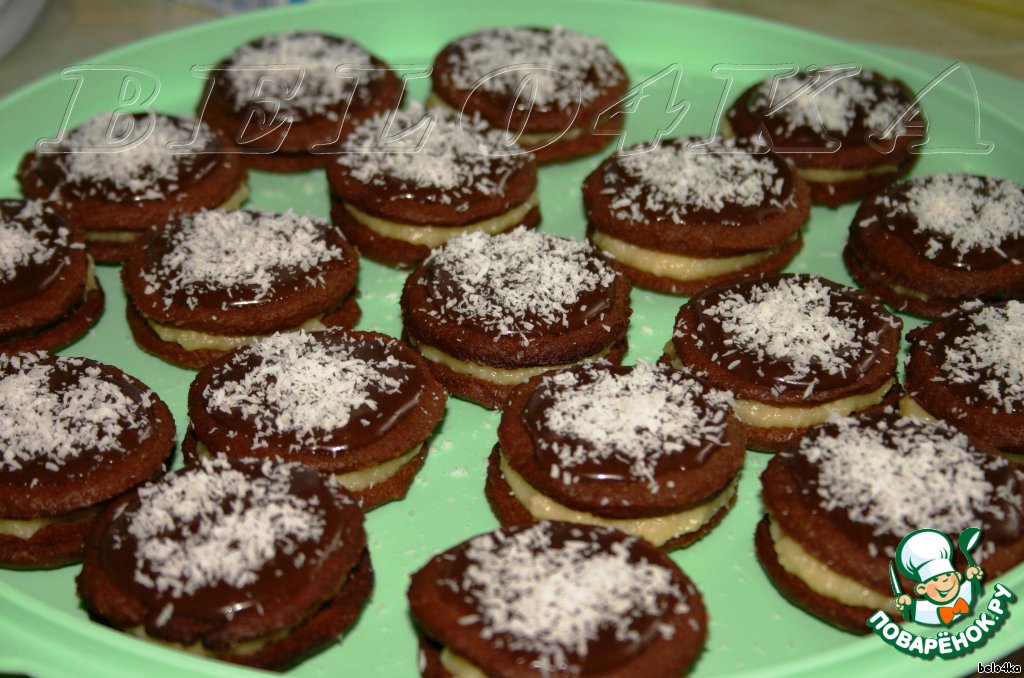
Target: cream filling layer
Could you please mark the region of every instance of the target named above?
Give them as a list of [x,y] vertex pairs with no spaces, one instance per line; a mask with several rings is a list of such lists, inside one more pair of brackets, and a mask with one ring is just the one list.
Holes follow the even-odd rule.
[[[523,132],[515,142],[521,145],[533,145],[555,140],[562,141],[570,141],[581,137],[588,131],[588,125],[572,126],[562,134],[558,131],[550,131],[531,133]],[[436,108],[456,112],[455,108],[432,91],[428,96],[425,103],[426,108]]]
[[810,554],[799,544],[785,533],[769,515],[769,526],[777,559],[782,568],[803,582],[815,593],[845,605],[885,610],[892,614],[897,614],[893,598],[866,587],[858,581],[836,572]]
[[74,510],[63,515],[30,519],[0,519],[0,535],[8,536],[25,540],[31,539],[36,533],[45,528],[54,525],[72,523],[87,520],[98,514],[101,505]]
[[887,164],[865,169],[838,169],[797,167],[797,173],[807,181],[818,183],[838,183],[856,181],[871,176],[896,173],[899,167],[894,164]]
[[[762,428],[802,428],[823,423],[833,416],[840,417],[868,408],[881,402],[892,387],[894,382],[890,379],[877,389],[871,392],[837,399],[823,404],[809,407],[798,407],[776,406],[752,400],[735,398],[733,409],[738,419],[746,425]],[[670,340],[665,347],[665,355],[669,357],[672,367],[682,370],[687,369],[680,360]]]
[[[123,244],[134,242],[147,232],[147,228],[142,230],[86,230],[86,242]],[[226,201],[213,209],[229,210],[237,210],[249,196],[250,192],[247,182],[243,182]]]
[[442,665],[448,672],[452,678],[489,678],[481,669],[464,657],[452,651],[449,647],[445,646],[440,653],[440,661]]
[[[350,472],[333,474],[334,478],[346,489],[352,491],[359,491],[367,489],[387,480],[394,476],[402,466],[411,461],[423,449],[423,443],[421,443],[408,452],[396,458],[387,461]],[[196,440],[196,455],[204,459],[211,459],[212,455],[208,447],[203,442]]]
[[[190,351],[201,350],[215,350],[228,351],[253,344],[269,335],[217,335],[195,330],[167,326],[147,318],[147,323],[162,341],[177,344]],[[327,329],[323,323],[322,314],[314,317],[293,328],[280,331],[289,332],[304,330],[308,332]]]
[[606,347],[597,353],[574,363],[562,365],[539,366],[516,368],[500,368],[469,361],[460,360],[432,346],[418,342],[410,336],[409,343],[418,349],[424,358],[431,361],[445,366],[454,372],[502,386],[510,386],[522,383],[537,375],[550,371],[555,371],[603,357],[610,352],[611,347]]
[[526,201],[498,216],[478,221],[464,226],[454,227],[408,224],[386,220],[366,213],[354,207],[348,203],[344,203],[344,207],[356,221],[380,236],[430,248],[435,248],[454,238],[467,233],[480,232],[492,235],[502,232],[521,223],[528,213],[538,205],[537,192],[533,192]]
[[596,230],[592,234],[593,242],[602,250],[617,260],[631,267],[656,276],[682,281],[694,281],[735,272],[769,258],[780,250],[783,246],[796,238],[795,234],[779,246],[732,257],[692,257],[642,248]]
[[679,512],[658,516],[628,519],[610,519],[597,516],[591,513],[572,509],[547,496],[532,486],[508,464],[505,455],[500,452],[500,469],[515,499],[537,520],[551,520],[610,527],[644,539],[656,546],[660,547],[674,538],[695,532],[705,526],[735,495],[738,482],[736,477],[712,500]]
[[915,400],[909,395],[904,395],[899,402],[899,410],[901,415],[908,417],[913,417],[921,419],[931,423],[939,423],[939,419],[927,411]]
[[914,298],[926,302],[931,302],[936,298],[918,290],[912,289],[893,282],[884,277],[869,267],[861,259],[861,266],[870,278],[890,289],[899,295]]

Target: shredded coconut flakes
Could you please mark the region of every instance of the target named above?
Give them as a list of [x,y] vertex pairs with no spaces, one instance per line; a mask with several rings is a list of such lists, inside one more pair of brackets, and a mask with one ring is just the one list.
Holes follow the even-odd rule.
[[983,306],[970,313],[970,333],[955,338],[951,346],[947,346],[941,366],[941,373],[952,382],[962,384],[977,384],[978,389],[1007,413],[1024,409],[1024,302],[1010,301],[1001,306]]

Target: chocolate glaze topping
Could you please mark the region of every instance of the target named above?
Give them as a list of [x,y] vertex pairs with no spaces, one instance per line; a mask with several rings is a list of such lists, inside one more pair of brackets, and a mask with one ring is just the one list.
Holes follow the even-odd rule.
[[201,623],[222,623],[242,614],[259,614],[280,607],[294,589],[294,582],[312,579],[326,556],[346,546],[341,540],[345,525],[344,506],[352,500],[332,489],[318,472],[295,464],[217,459],[167,475],[160,481],[143,487],[114,519],[100,541],[100,565],[110,578],[150,610],[164,609],[165,622],[172,617],[186,617]]
[[143,252],[142,277],[147,282],[146,294],[160,295],[166,307],[172,304],[196,308],[243,309],[271,302],[280,295],[287,295],[322,284],[316,277],[318,268],[348,260],[350,256],[339,245],[342,237],[335,227],[318,219],[298,215],[290,211],[283,214],[246,210],[226,211],[214,210],[200,212],[163,228],[147,242]]
[[[765,131],[774,149],[815,149],[839,147],[836,143],[852,146],[866,146],[869,139],[881,135],[913,101],[912,94],[901,82],[888,80],[875,72],[864,71],[835,81],[829,73],[802,72],[793,76],[767,80],[745,91],[729,111],[728,119],[735,133],[744,136],[753,136]],[[895,135],[905,135],[912,116],[907,116],[895,127]]]
[[518,228],[512,232],[491,236],[477,233],[461,236],[434,251],[427,261],[423,279],[432,308],[430,314],[456,324],[470,324],[494,336],[534,337],[571,331],[599,321],[612,306],[617,275],[589,244]]
[[445,565],[439,582],[442,600],[464,615],[466,632],[477,633],[539,673],[563,671],[570,675],[599,675],[640,654],[656,637],[675,631],[664,620],[669,614],[688,612],[689,587],[683,587],[671,569],[650,561],[641,547],[644,543],[609,529],[543,522],[524,530],[502,530],[474,538],[443,555]]
[[39,201],[1,200],[0,205],[0,291],[0,309],[39,296],[59,277],[69,263],[69,251],[74,245],[71,231],[62,217]]
[[[215,135],[204,123],[200,126],[197,138],[189,147],[173,151],[167,148],[168,143],[183,144],[192,138],[195,123],[192,119],[159,114],[151,121],[147,115],[121,116],[112,120],[110,113],[103,113],[70,132],[58,151],[50,152],[37,152],[35,156],[35,171],[45,185],[56,187],[57,195],[80,199],[99,197],[115,201],[141,201],[165,199],[198,184],[222,162],[222,150]],[[96,153],[95,148],[105,149]]]
[[666,139],[654,150],[617,155],[605,167],[602,192],[616,196],[610,207],[617,218],[669,227],[683,223],[713,223],[727,225],[755,224],[785,212],[793,203],[793,169],[782,157],[747,139],[716,139],[709,146],[693,147],[700,137]]
[[929,527],[955,535],[968,526],[982,527],[986,538],[998,543],[1009,543],[1024,535],[1024,496],[1019,472],[1004,459],[979,450],[962,434],[946,424],[934,425],[915,418],[901,418],[894,414],[878,414],[837,420],[815,427],[795,451],[780,453],[776,458],[795,479],[806,501],[813,503],[858,543],[880,543],[893,548],[909,531]]
[[696,343],[713,361],[745,381],[770,387],[777,395],[806,393],[843,387],[859,380],[880,362],[895,362],[895,356],[883,353],[878,349],[900,333],[900,322],[882,307],[854,290],[816,276],[784,274],[747,279],[730,285],[716,287],[692,299],[690,305],[696,317]]
[[259,446],[334,454],[368,445],[394,429],[420,400],[425,386],[423,376],[414,364],[401,361],[395,341],[361,337],[344,332],[327,331],[308,334],[301,332],[276,335],[238,352],[215,370],[203,394],[208,412],[225,430],[234,431]]
[[876,207],[874,214],[880,226],[904,240],[929,261],[937,265],[952,268],[982,271],[1024,261],[1024,189],[1013,181],[1001,178],[959,174],[937,174],[913,179],[894,185],[875,199]]
[[154,432],[149,410],[153,402],[154,394],[118,377],[94,361],[82,358],[66,358],[39,354],[0,355],[0,483],[13,486],[31,487],[82,478],[101,468],[105,468],[139,448]]
[[641,363],[631,367],[611,365],[600,361],[571,368],[544,378],[526,404],[520,416],[534,444],[534,458],[540,467],[564,478],[580,477],[585,480],[645,482],[657,493],[659,474],[672,470],[693,470],[702,467],[715,451],[725,444],[724,435],[730,408],[728,395],[708,388],[677,370]]

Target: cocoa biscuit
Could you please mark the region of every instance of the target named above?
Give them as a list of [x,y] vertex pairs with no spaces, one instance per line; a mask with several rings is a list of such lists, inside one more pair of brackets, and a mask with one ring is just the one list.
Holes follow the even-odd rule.
[[897,357],[902,323],[871,296],[816,276],[783,274],[748,279],[712,288],[686,302],[677,316],[672,340],[666,348],[668,363],[692,370],[714,387],[734,393],[736,415],[746,429],[750,448],[774,452],[785,448],[812,426],[825,420],[894,403],[898,393],[896,378]]
[[591,245],[521,228],[491,237],[479,232],[461,236],[434,251],[406,280],[401,301],[405,336],[434,366],[435,375],[452,393],[490,407],[500,406],[512,387],[540,373],[594,358],[620,359],[630,315],[628,279],[615,271]]
[[0,294],[0,352],[55,351],[77,340],[97,321],[103,310],[104,294],[95,276],[91,258],[85,253],[83,233],[72,226],[47,204],[40,201],[0,200]]
[[136,247],[148,229],[209,208],[236,209],[248,195],[247,173],[226,137],[191,119],[160,114],[128,115],[103,113],[70,131],[55,149],[29,151],[21,161],[17,176],[23,193],[27,198],[44,199],[74,227],[84,232],[88,252],[100,263],[118,263]]
[[373,576],[368,555],[362,513],[354,499],[342,488],[309,467],[278,461],[217,458],[170,474],[123,497],[103,513],[89,539],[83,569],[77,580],[79,594],[94,617],[136,636],[182,648],[209,657],[260,668],[284,668],[335,640],[356,618],[372,588]]
[[174,447],[174,422],[167,408],[153,391],[114,367],[83,358],[49,356],[41,353],[0,354],[0,418],[5,422],[0,437],[4,453],[0,458],[0,566],[20,568],[55,567],[80,560],[85,539],[101,509],[112,499],[161,472]]
[[789,163],[780,156],[745,139],[714,139],[710,144],[697,137],[664,140],[651,150],[637,144],[607,159],[587,177],[582,188],[588,220],[588,238],[613,259],[639,285],[671,293],[692,294],[712,285],[754,274],[778,272],[797,254],[803,242],[799,231],[811,212],[807,187]]
[[283,214],[241,210],[202,212],[160,229],[141,249],[126,260],[121,273],[128,299],[128,324],[140,346],[176,364],[192,368],[274,332],[317,329],[352,322],[359,317],[354,294],[359,257],[336,228],[325,222],[288,211]]
[[898,310],[935,318],[954,310],[964,301],[981,300],[1024,299],[1024,188],[1010,179],[962,174],[935,174],[900,182],[864,201],[852,222],[844,256],[850,274],[861,285]]
[[643,363],[627,367],[596,361],[532,379],[516,389],[504,412],[498,430],[499,443],[493,452],[487,480],[495,486],[488,494],[499,520],[501,512],[494,504],[498,490],[512,492],[508,499],[521,505],[531,520],[550,519],[611,526],[661,546],[702,529],[713,519],[719,519],[735,494],[735,480],[744,460],[746,435],[731,411],[731,398],[668,366]]
[[706,635],[707,614],[700,593],[678,566],[652,545],[610,528],[544,521],[526,528],[508,528],[477,536],[438,555],[412,576],[408,594],[412,616],[420,633],[424,675],[447,676],[455,665],[474,668],[485,675],[522,675],[525,668],[552,676],[677,676],[685,673],[701,651]]
[[834,207],[861,198],[885,186],[911,170],[918,156],[913,148],[924,141],[927,126],[924,114],[915,103],[913,93],[900,80],[890,80],[875,72],[861,71],[851,75],[840,69],[815,69],[757,83],[743,92],[727,111],[722,131],[742,137],[758,137],[774,150],[789,159],[809,186],[812,203]]
[[1024,414],[1024,363],[1020,359],[1024,338],[1024,302],[1010,301],[991,305],[967,304],[959,311],[909,333],[910,350],[906,370],[906,399],[903,404],[903,414],[924,414],[944,421],[966,433],[973,439],[999,450],[1020,464],[1024,460]]
[[[955,537],[966,527],[981,527],[985,541],[973,554],[989,581],[1024,560],[1024,475],[1013,465],[944,423],[935,424],[890,413],[837,419],[814,428],[795,448],[775,456],[762,474],[762,494],[769,524],[759,528],[758,553],[770,578],[792,601],[841,628],[867,634],[867,618],[880,608],[897,615],[888,567],[903,536],[918,529],[933,528]],[[912,591],[914,583],[903,579],[902,589]]]
[[293,172],[324,166],[336,155],[338,145],[358,123],[376,114],[394,111],[401,101],[403,84],[388,65],[350,39],[313,31],[291,31],[256,38],[236,49],[213,68],[197,112],[212,127],[220,131],[241,149],[243,162],[252,168],[276,172]]
[[[432,74],[433,91],[428,103],[470,114],[478,114],[495,127],[518,134],[517,143],[533,153],[541,164],[574,159],[603,149],[613,141],[624,124],[624,113],[619,104],[629,87],[628,77],[622,65],[601,39],[556,27],[552,29],[536,28],[491,28],[463,36],[445,46],[435,59]],[[524,82],[531,83],[529,105],[521,101]]]
[[415,351],[396,339],[378,333],[332,330],[312,333],[299,332],[274,335],[215,360],[200,370],[189,390],[190,433],[195,445],[195,458],[223,454],[232,457],[275,458],[298,462],[332,475],[358,498],[365,510],[390,499],[403,497],[425,458],[426,442],[444,413],[447,394]]
[[[339,157],[326,168],[332,195],[332,219],[360,249],[360,253],[385,263],[394,261],[407,266],[425,258],[432,249],[459,235],[480,230],[493,235],[528,223],[531,227],[539,223],[536,164],[532,155],[515,145],[505,146],[505,134],[491,127],[478,116],[461,116],[440,110],[426,112],[417,104],[392,116],[382,113],[358,125],[342,145]],[[415,133],[416,126],[422,126],[422,133]]]

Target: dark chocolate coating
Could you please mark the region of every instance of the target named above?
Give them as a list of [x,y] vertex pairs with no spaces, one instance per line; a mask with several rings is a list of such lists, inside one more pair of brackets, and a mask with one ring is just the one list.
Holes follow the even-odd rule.
[[[551,535],[550,548],[559,548],[570,539],[598,545],[600,549],[621,548],[626,548],[630,563],[644,561],[671,570],[673,579],[685,598],[685,611],[668,609],[658,617],[647,614],[640,615],[630,626],[638,635],[632,639],[616,639],[612,627],[599,627],[596,638],[587,640],[585,656],[565,647],[566,667],[554,667],[549,675],[559,677],[597,675],[612,677],[680,675],[697,657],[705,636],[705,611],[700,595],[681,571],[662,553],[642,540],[627,540],[624,534],[615,530],[559,523],[542,523]],[[531,652],[508,650],[505,646],[513,637],[499,632],[490,638],[481,638],[481,621],[465,621],[481,614],[471,589],[464,589],[462,577],[471,562],[466,554],[468,542],[464,542],[435,557],[413,576],[408,593],[412,615],[421,632],[436,644],[445,645],[492,676],[522,676],[535,672],[539,656]],[[658,623],[670,624],[675,629],[670,639],[655,631]],[[513,535],[522,528],[511,528],[497,533]],[[668,597],[658,597],[669,605]]]

